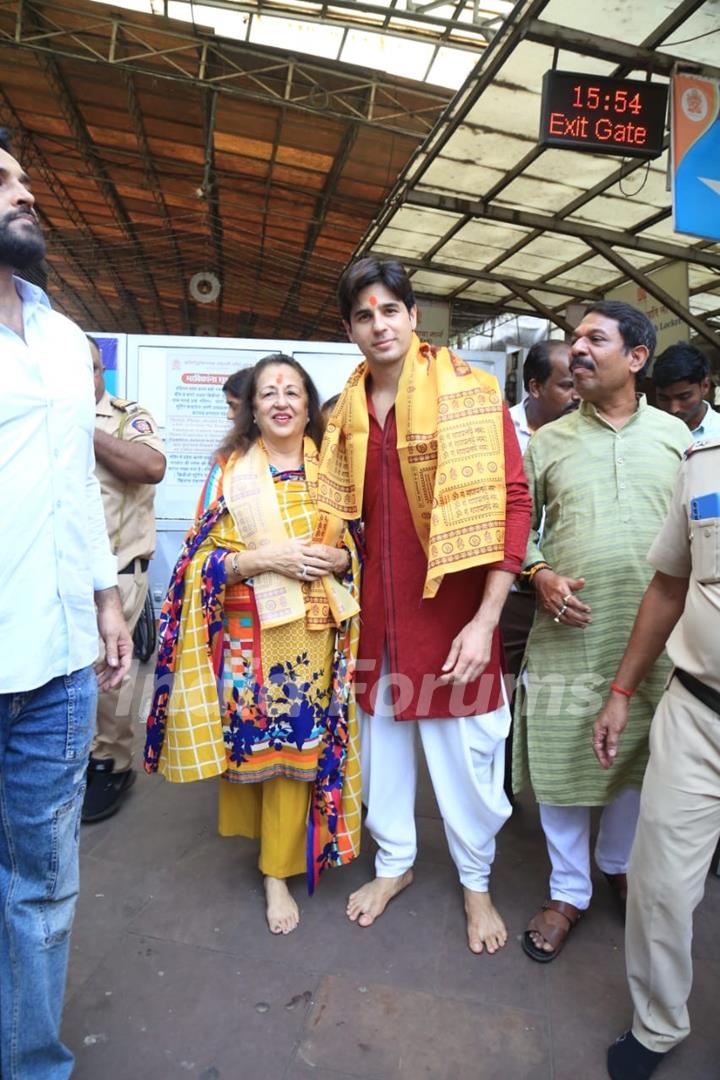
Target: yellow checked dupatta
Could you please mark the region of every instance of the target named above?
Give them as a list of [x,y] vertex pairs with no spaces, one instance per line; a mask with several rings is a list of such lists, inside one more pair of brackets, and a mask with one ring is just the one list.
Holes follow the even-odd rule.
[[[502,397],[496,378],[471,366],[446,348],[436,349],[413,336],[412,345],[405,360],[396,397],[397,448],[404,485],[417,535],[428,558],[423,598],[435,597],[445,574],[498,561],[504,557],[505,505],[506,500]],[[369,427],[365,384],[369,366],[363,362],[350,377],[328,423],[321,456],[318,504],[320,510],[350,520],[361,517]]]

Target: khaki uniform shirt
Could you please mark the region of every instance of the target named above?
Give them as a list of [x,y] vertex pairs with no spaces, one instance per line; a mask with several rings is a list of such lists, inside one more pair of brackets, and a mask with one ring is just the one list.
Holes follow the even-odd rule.
[[648,555],[648,559],[655,569],[670,576],[690,579],[684,611],[667,643],[667,651],[674,665],[690,673],[720,693],[720,517],[707,517],[696,521],[691,518],[690,499],[720,491],[720,438],[697,443],[688,450],[678,476],[668,516]]
[[[154,552],[156,536],[154,506],[155,485],[125,482],[117,477],[101,463],[96,462],[96,473],[101,489],[107,529],[112,549],[118,560],[118,570],[123,569],[136,558],[150,558]],[[125,441],[143,443],[164,455],[165,451],[153,417],[137,403],[118,398],[113,398],[106,392],[96,405],[96,427],[107,434]]]

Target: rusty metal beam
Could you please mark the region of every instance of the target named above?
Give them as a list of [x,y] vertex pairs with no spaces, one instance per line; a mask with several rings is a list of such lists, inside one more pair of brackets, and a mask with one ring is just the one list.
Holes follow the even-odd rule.
[[516,283],[513,290],[518,297],[523,300],[542,316],[562,329],[567,333],[571,333],[573,328],[569,322],[561,315],[555,312],[536,297],[534,297],[529,289],[522,287]]
[[[331,63],[251,45],[229,42],[175,22],[113,11],[109,14],[100,7],[91,14],[86,7],[74,7],[71,0],[13,0],[0,6],[0,43],[57,60],[63,57],[145,74],[154,79],[180,82],[234,97],[278,105],[283,102],[289,107],[313,116],[328,116],[419,138],[428,134],[452,97],[451,92],[385,76],[363,68]],[[407,95],[407,104],[397,95]]]
[[[97,178],[97,186],[120,231],[125,235],[132,245],[138,270],[143,276],[147,293],[160,316],[164,332],[168,333],[168,325],[164,316],[161,299],[152,276],[148,272],[144,253],[134,225],[129,216],[103,161],[96,150],[83,118],[57,62],[53,57],[45,55],[38,59],[57,102],[75,138],[77,147],[81,153],[91,176]],[[133,305],[139,324],[146,331],[141,311],[133,298]]]
[[620,270],[626,277],[640,285],[651,295],[681,319],[701,337],[716,347],[720,346],[720,337],[711,331],[705,323],[692,314],[680,303],[650,278],[637,269],[608,245],[600,240],[596,239],[591,242],[596,251]]
[[217,329],[220,334],[225,285],[225,271],[223,247],[223,227],[220,212],[218,188],[215,170],[214,137],[217,108],[217,91],[211,90],[206,93],[204,101],[205,157],[202,188],[207,214],[207,225],[212,245],[215,271],[220,283],[220,291],[217,301]]
[[[57,283],[57,289],[53,297],[56,304],[60,298],[57,294],[67,293],[77,307],[84,315],[79,325],[86,327],[91,327],[97,317],[87,305],[81,294],[68,285],[67,281],[61,279],[56,269],[51,262],[46,261],[48,272],[48,278],[54,278]],[[46,218],[43,224],[45,234],[50,236],[54,230]],[[38,208],[37,214],[40,219],[41,214]],[[50,284],[48,280],[48,293],[50,293]]]
[[[0,86],[0,102],[6,114],[12,118],[15,129],[21,133],[22,163],[28,172],[37,172],[74,225],[91,245],[96,266],[104,265],[114,285],[120,302],[124,297],[124,287],[85,219],[52,168],[31,134],[25,126],[5,91]],[[92,293],[104,306],[111,325],[117,320],[117,314],[107,303],[99,290],[95,279],[88,269],[76,256],[59,232],[54,229],[52,242],[63,249],[63,256],[73,261],[80,276],[84,277]],[[38,213],[49,228],[51,224],[42,207],[38,206]]]
[[537,19],[531,19],[526,22],[524,36],[526,40],[614,63],[630,70],[643,70],[671,76],[677,65],[701,67],[703,76],[720,79],[720,67],[704,63],[696,65],[681,56],[658,51],[654,48],[625,42]]
[[353,124],[347,128],[321,192],[317,199],[312,218],[306,236],[300,261],[277,321],[277,331],[280,331],[285,320],[296,305],[309,261],[312,257],[317,240],[324,223],[326,213],[360,130],[359,125]]
[[580,299],[597,300],[602,298],[602,294],[596,290],[585,288],[575,289],[568,287],[546,284],[535,286],[531,283],[503,273],[490,273],[444,262],[436,261],[429,262],[424,259],[415,259],[411,257],[403,257],[402,262],[407,269],[422,270],[466,279],[473,282],[483,281],[502,285],[513,293],[518,289],[531,289],[536,288],[544,292],[555,293],[563,297],[574,296]]
[[187,272],[168,207],[163,193],[161,181],[156,172],[143,121],[142,112],[138,98],[134,75],[126,70],[125,77],[128,95],[128,110],[140,151],[147,184],[163,221],[166,234],[171,247],[177,268],[182,300],[181,305],[183,321],[186,334],[193,335],[193,325],[187,295],[188,283]]
[[555,216],[520,210],[503,206],[488,206],[483,200],[474,200],[424,191],[407,191],[403,200],[404,205],[436,209],[476,218],[518,225],[547,232],[573,236],[587,242],[596,239],[608,244],[720,269],[720,256],[689,245],[673,244],[663,241],[635,236],[628,232],[606,228],[580,221],[566,221]]

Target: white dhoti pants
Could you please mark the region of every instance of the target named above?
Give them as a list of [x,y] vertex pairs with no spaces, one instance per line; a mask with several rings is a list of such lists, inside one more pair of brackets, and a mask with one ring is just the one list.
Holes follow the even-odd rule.
[[367,811],[366,825],[378,847],[375,864],[377,877],[398,877],[413,866],[417,851],[415,804],[417,777],[417,733],[420,737],[451,854],[463,886],[475,891],[488,892],[490,871],[495,852],[495,836],[512,812],[503,788],[505,743],[510,723],[510,713],[506,703],[495,711],[477,716],[423,719],[416,721],[395,721],[392,707],[380,692],[372,716],[359,709],[363,798]]
[[[590,869],[590,846],[591,808],[587,806],[560,806],[540,804],[540,815],[552,868],[550,879],[550,898],[570,903],[582,911],[589,907],[592,892]],[[603,808],[595,850],[595,860],[600,870],[608,874],[626,873],[636,829],[640,802],[640,790],[628,789],[622,791],[613,802]]]

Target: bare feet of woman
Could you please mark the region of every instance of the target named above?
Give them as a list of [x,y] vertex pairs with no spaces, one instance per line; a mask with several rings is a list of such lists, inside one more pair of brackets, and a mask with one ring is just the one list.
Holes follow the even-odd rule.
[[492,903],[489,893],[476,891],[463,887],[464,901],[467,924],[468,946],[473,953],[479,954],[486,950],[490,955],[506,944],[508,935],[504,922]]
[[350,895],[346,909],[346,913],[350,921],[357,921],[359,926],[368,927],[383,913],[388,903],[413,881],[413,870],[408,870],[400,876],[389,878],[376,878]]
[[264,884],[266,899],[266,916],[269,929],[274,934],[289,934],[296,928],[299,922],[299,909],[289,891],[285,880],[267,876],[264,879]]

